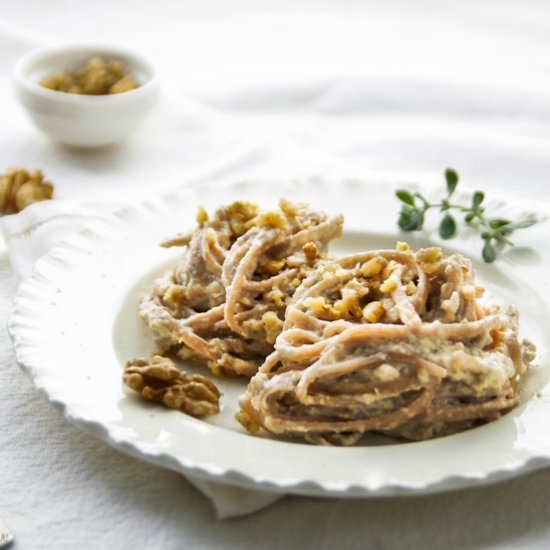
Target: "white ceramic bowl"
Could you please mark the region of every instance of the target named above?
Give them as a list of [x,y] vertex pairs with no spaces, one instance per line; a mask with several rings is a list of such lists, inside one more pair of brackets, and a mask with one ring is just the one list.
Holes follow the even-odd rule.
[[[17,97],[38,128],[59,142],[80,147],[96,147],[110,144],[120,141],[136,130],[150,113],[159,96],[158,80],[153,66],[146,57],[125,48],[93,44],[68,44],[38,49],[28,54],[16,63],[13,74]],[[82,66],[92,57],[98,55],[105,58],[121,61],[129,72],[134,75],[140,84],[136,89],[112,95],[87,95],[73,94],[47,89],[39,84],[42,78],[54,72],[72,70]]]

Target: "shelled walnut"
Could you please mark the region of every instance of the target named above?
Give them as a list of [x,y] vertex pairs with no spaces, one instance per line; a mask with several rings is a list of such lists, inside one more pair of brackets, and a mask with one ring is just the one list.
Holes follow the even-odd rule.
[[127,72],[124,66],[120,61],[112,60],[106,60],[98,56],[94,56],[85,65],[73,71],[57,72],[47,76],[41,80],[40,84],[49,89],[66,93],[92,95],[104,95],[122,93],[139,87],[139,83],[133,75]]
[[31,204],[42,201],[52,199],[54,188],[53,184],[44,180],[44,176],[40,170],[35,170],[30,172],[22,168],[15,167],[8,170],[6,174],[0,175],[0,214],[13,214],[19,212]]
[[175,363],[168,358],[160,356],[154,356],[151,363],[144,359],[132,359],[127,362],[124,369],[123,380],[128,387],[140,394],[143,398],[163,403],[166,407],[180,411],[196,417],[202,417],[219,413],[219,401],[221,393],[213,383],[203,376],[194,374],[190,377],[176,367]]

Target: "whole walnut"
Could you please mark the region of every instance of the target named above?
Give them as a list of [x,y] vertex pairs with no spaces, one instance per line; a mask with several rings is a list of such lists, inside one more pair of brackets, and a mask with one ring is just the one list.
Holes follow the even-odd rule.
[[178,369],[173,361],[168,358],[160,356],[154,356],[152,361],[138,358],[127,361],[124,369],[123,380],[127,386],[141,395],[145,399],[159,402],[169,408],[177,410],[196,417],[202,417],[219,413],[219,402],[221,394],[215,385],[209,380],[203,376],[195,374],[190,376]]

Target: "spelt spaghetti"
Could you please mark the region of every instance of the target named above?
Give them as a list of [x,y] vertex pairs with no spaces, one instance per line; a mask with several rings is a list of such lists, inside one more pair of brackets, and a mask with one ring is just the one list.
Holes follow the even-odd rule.
[[169,352],[206,364],[214,374],[251,376],[237,418],[250,432],[261,431],[318,444],[353,445],[367,432],[376,432],[403,439],[420,440],[456,433],[499,418],[518,403],[522,377],[534,356],[534,346],[518,337],[518,313],[513,307],[502,308],[482,300],[483,290],[476,282],[472,262],[457,253],[446,257],[437,246],[413,252],[406,244],[399,242],[396,250],[373,250],[334,260],[327,254],[328,243],[342,233],[342,216],[331,217],[304,205],[281,200],[277,210],[265,211],[253,204],[241,201],[219,208],[211,218],[200,208],[196,230],[165,242],[163,246],[184,246],[180,263],[153,284],[153,289],[140,304],[140,314],[153,332],[161,353]]
[[179,236],[166,242],[164,246],[185,246],[183,257],[176,267],[154,283],[152,292],[141,302],[140,314],[152,330],[161,351],[176,351],[182,358],[198,360],[207,364],[215,374],[252,376],[268,354],[272,352],[274,343],[282,327],[286,307],[299,284],[320,258],[325,258],[328,242],[341,234],[343,216],[330,217],[307,206],[282,200],[277,210],[263,211],[252,203],[238,202],[218,209],[210,220],[202,209],[197,217],[199,225],[191,234]]
[[519,382],[534,354],[533,345],[518,340],[517,312],[512,308],[503,309],[481,303],[482,288],[476,284],[471,262],[460,255],[444,256],[439,248],[421,249],[415,254],[403,243],[395,250],[376,250],[322,263],[302,281],[286,311],[283,329],[275,344],[275,349],[252,379],[241,402],[242,410],[237,417],[250,431],[265,430],[273,434],[302,439],[319,444],[352,445],[366,432],[377,432],[400,438],[419,440],[455,433],[498,418],[517,404]]

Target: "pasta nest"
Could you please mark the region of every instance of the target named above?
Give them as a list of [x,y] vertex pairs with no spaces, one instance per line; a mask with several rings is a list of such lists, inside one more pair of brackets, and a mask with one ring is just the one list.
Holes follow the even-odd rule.
[[252,379],[241,401],[242,410],[237,417],[251,431],[262,429],[277,435],[304,439],[313,443],[347,445],[355,444],[365,432],[376,432],[405,439],[420,440],[457,432],[496,419],[519,402],[519,380],[533,356],[532,344],[518,341],[517,311],[512,308],[504,309],[482,303],[483,289],[477,285],[471,262],[459,254],[444,256],[438,247],[422,249],[414,254],[404,243],[398,243],[398,250],[376,250],[350,256],[321,264],[302,281],[287,309],[282,332],[276,340],[275,349]]

